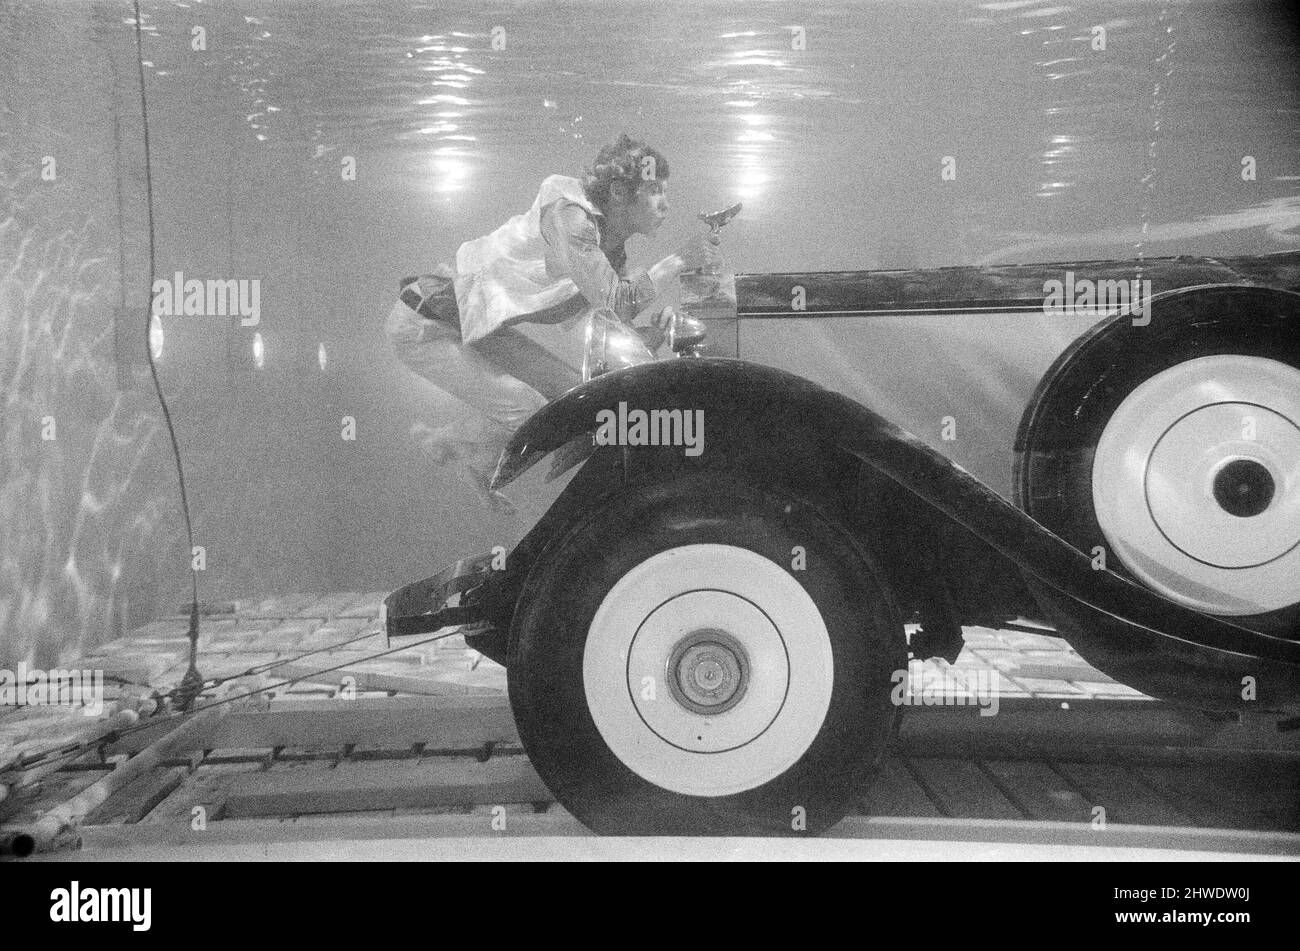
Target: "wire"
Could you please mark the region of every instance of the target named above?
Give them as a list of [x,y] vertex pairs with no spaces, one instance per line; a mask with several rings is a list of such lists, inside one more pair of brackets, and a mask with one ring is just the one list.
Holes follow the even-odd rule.
[[[261,688],[218,700],[196,709],[186,709],[164,721],[152,717],[93,740],[82,742],[68,748],[56,748],[44,751],[30,759],[20,760],[20,767],[17,771],[25,771],[37,765],[82,754],[94,747],[120,741],[124,737],[145,729],[153,728],[160,723],[183,719],[224,704],[274,690],[352,665],[364,663],[398,652],[461,634],[464,626],[458,626],[453,630],[357,659],[349,660],[335,666],[313,671]],[[212,686],[247,675],[240,674],[215,681]],[[290,663],[299,658],[292,658],[270,665],[279,666]],[[344,646],[362,638],[358,637],[334,646]],[[334,648],[323,648],[299,656],[305,656]],[[373,632],[363,636],[374,636]]]
[[[183,712],[179,716],[190,716],[227,703],[264,693],[317,676],[339,670],[352,665],[369,662],[386,656],[446,638],[459,635],[462,631],[458,628],[444,634],[440,634],[423,640],[393,648],[363,658],[345,661],[335,666],[313,671],[261,688],[221,699],[190,711]],[[146,727],[150,724],[140,723],[120,731],[119,735],[123,736]]]
[[[382,635],[382,631],[369,631],[356,637],[299,654],[295,656],[266,662],[251,667],[242,672],[205,681],[204,685],[205,689],[233,680],[248,676],[256,675],[268,670],[294,663],[315,654],[334,651],[359,641]],[[175,692],[175,688],[162,696],[169,696]],[[415,645],[403,645],[408,648]]]
[[[142,121],[149,252],[148,284],[149,290],[145,326],[145,350],[153,382],[165,420],[177,468],[181,503],[190,553],[194,551],[194,537],[185,484],[183,466],[170,412],[161,387],[153,355],[150,334],[152,327],[152,299],[156,268],[156,244],[151,162],[151,151],[143,54],[142,21],[139,0],[132,0],[137,54],[139,86]],[[189,631],[190,649],[189,666],[183,682],[193,684],[196,678],[202,683],[197,671],[197,650],[199,631],[197,572],[191,567],[192,594]]]
[[[275,660],[251,667],[239,673],[203,682],[202,689],[209,689],[230,681],[259,674],[267,670],[297,662],[306,657],[323,652],[331,652],[361,640],[377,636],[379,632],[369,631],[363,635],[287,658]],[[51,759],[76,755],[106,741],[103,736],[95,739],[74,744],[64,747],[55,747],[21,761],[23,770]],[[164,699],[169,698],[176,694],[179,688],[175,688],[164,693],[154,695]],[[120,678],[116,678],[120,683],[128,684],[133,682]],[[305,676],[314,676],[321,672],[314,672]],[[364,662],[372,658],[362,658],[359,662]],[[415,645],[406,644],[403,648],[408,648]],[[120,737],[121,732],[114,734]]]

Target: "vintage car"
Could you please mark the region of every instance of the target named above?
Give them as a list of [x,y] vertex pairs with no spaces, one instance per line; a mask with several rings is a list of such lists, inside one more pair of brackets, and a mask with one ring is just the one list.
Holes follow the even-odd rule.
[[[599,833],[807,834],[835,824],[867,783],[890,734],[892,677],[913,657],[957,658],[964,626],[1046,621],[1097,669],[1150,695],[1204,709],[1294,712],[1300,688],[1300,253],[1233,259],[1174,258],[912,271],[740,275],[734,312],[708,313],[709,343],[680,339],[675,349],[694,356],[619,368],[612,358],[526,423],[500,461],[495,483],[503,487],[552,453],[556,472],[582,463],[552,506],[513,551],[470,558],[391,594],[385,606],[389,635],[403,637],[465,624],[469,643],[507,667],[510,699],[527,755],[560,802]],[[944,427],[969,426],[960,406],[941,399],[931,407],[937,433],[921,439],[842,390],[834,366],[810,360],[806,376],[741,359],[745,327],[788,318],[1044,313],[1045,289],[1066,272],[1074,285],[1149,281],[1150,294],[1101,317],[1055,359],[1025,404],[1008,458],[1009,490],[976,477],[942,448]],[[703,423],[691,447],[631,434],[627,420],[638,409],[668,433],[677,418]],[[987,449],[977,425],[965,444]],[[915,373],[928,373],[924,352],[916,352]]]

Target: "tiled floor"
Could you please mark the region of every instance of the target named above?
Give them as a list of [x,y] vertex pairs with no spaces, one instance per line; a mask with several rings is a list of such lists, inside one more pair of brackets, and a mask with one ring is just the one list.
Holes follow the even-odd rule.
[[[237,601],[224,606],[232,611],[202,615],[197,669],[207,679],[233,676],[256,666],[272,681],[290,681],[281,689],[292,694],[323,695],[338,691],[431,694],[499,693],[505,689],[505,670],[468,647],[458,634],[421,646],[388,645],[381,628],[380,605],[387,592],[344,592],[316,596],[299,594],[258,601]],[[128,678],[148,670],[150,685],[165,691],[178,684],[188,665],[188,616],[178,615],[158,620],[126,637],[102,646],[94,655],[83,658],[79,665]]]

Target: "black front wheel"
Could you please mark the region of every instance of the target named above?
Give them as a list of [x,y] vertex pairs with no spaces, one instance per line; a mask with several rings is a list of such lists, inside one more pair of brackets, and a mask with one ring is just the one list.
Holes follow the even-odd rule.
[[626,489],[554,539],[531,571],[514,614],[508,688],[520,735],[536,769],[560,802],[593,830],[610,834],[810,834],[826,829],[843,817],[883,751],[889,725],[891,676],[904,665],[902,622],[878,568],[826,505],[813,505],[795,488],[776,482],[761,487],[735,474],[704,472]]

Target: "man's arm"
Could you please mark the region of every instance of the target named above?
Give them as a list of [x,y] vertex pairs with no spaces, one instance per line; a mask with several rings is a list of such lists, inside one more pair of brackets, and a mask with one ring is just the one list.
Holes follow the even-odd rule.
[[590,304],[609,308],[622,320],[629,322],[657,296],[664,282],[677,273],[676,256],[671,256],[648,270],[641,269],[626,279],[620,276],[599,246],[599,231],[596,224],[583,208],[575,204],[560,203],[545,209],[540,223],[542,234],[547,243],[546,265],[549,274],[570,277]]

